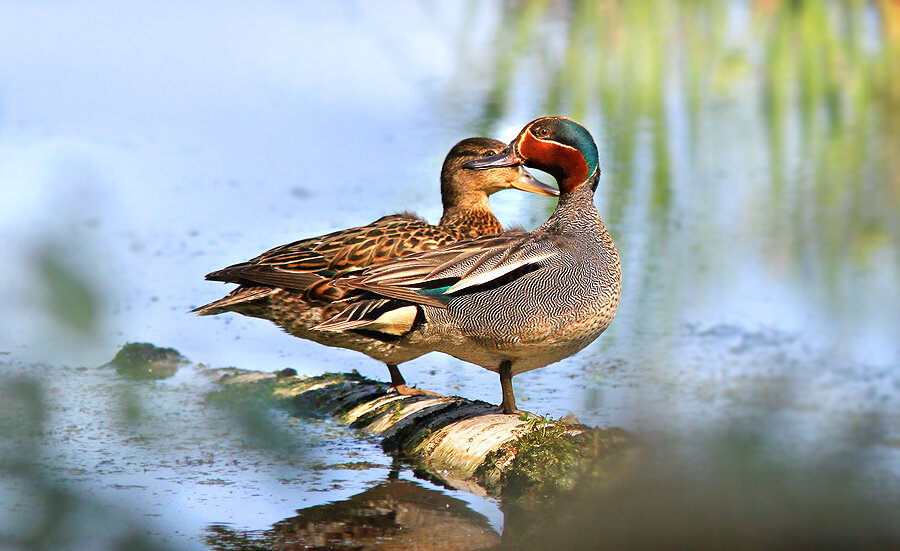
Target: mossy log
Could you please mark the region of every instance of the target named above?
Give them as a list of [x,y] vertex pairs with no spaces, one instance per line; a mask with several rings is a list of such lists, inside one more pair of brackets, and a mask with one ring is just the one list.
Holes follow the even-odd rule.
[[220,383],[232,388],[236,385],[264,386],[270,395],[296,415],[331,416],[340,422],[383,436],[382,445],[387,453],[411,462],[417,468],[451,486],[478,494],[517,500],[522,498],[556,495],[571,488],[579,478],[607,471],[608,459],[628,441],[626,432],[618,428],[602,429],[587,427],[572,419],[550,420],[531,414],[511,415],[499,413],[496,405],[457,397],[435,396],[403,396],[387,392],[388,384],[368,379],[356,374],[328,374],[310,377],[234,370],[214,370]]

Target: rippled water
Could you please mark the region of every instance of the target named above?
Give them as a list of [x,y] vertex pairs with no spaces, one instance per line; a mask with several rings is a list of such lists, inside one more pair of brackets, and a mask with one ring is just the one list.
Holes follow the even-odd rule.
[[[185,367],[165,381],[138,381],[118,376],[112,367],[78,368],[0,363],[3,370],[0,461],[5,471],[0,481],[0,493],[11,506],[0,513],[2,531],[33,537],[35,541],[67,548],[111,548],[119,541],[146,545],[144,531],[178,549],[204,548],[203,537],[218,539],[228,530],[262,530],[305,509],[343,502],[370,488],[400,484],[424,495],[442,495],[441,508],[452,502],[462,515],[479,519],[480,528],[495,535],[503,520],[495,506],[464,492],[449,490],[415,478],[383,454],[378,441],[329,421],[297,420],[279,412],[270,412],[264,422],[248,423],[255,410],[223,408],[207,396],[218,389],[211,377],[196,367]],[[43,421],[28,414],[36,409],[42,411]],[[24,396],[33,398],[31,411],[25,405]],[[41,381],[40,385],[28,384],[29,376]]]
[[[380,468],[358,471],[313,470],[238,444],[241,437],[197,403],[208,383],[197,375],[135,388],[93,371],[127,341],[146,341],[175,348],[197,363],[267,370],[292,366],[302,373],[357,369],[366,376],[384,378],[384,367],[363,356],[290,338],[267,322],[234,316],[197,318],[186,311],[225,294],[227,286],[202,281],[204,274],[294,239],[368,222],[388,212],[410,209],[435,222],[441,211],[437,177],[444,154],[461,138],[485,133],[509,140],[524,123],[544,113],[574,116],[595,133],[604,172],[596,202],[623,256],[624,288],[619,314],[608,332],[581,354],[514,380],[521,408],[558,417],[571,412],[584,422],[636,430],[690,432],[728,425],[766,427],[790,452],[805,455],[824,446],[864,447],[881,477],[898,474],[900,293],[898,142],[896,40],[883,22],[898,14],[832,3],[791,13],[751,3],[663,4],[652,10],[603,2],[472,6],[409,3],[386,9],[363,2],[335,5],[273,1],[253,3],[138,3],[126,11],[111,2],[0,2],[0,290],[0,345],[5,373],[66,382],[51,394],[48,442],[64,457],[62,477],[79,491],[130,504],[125,513],[159,518],[162,534],[195,542],[203,526],[226,523],[263,530],[302,507],[343,499],[387,479],[389,463],[374,444],[346,435],[307,454],[322,464],[345,462],[348,448]],[[433,354],[404,366],[408,381],[432,390],[498,402],[495,374]],[[116,392],[136,392],[178,421],[149,441],[190,440],[153,451],[130,443],[133,434],[102,426]],[[491,201],[503,223],[536,227],[553,208],[551,199],[504,191]],[[466,497],[499,530],[497,505]],[[175,514],[159,495],[176,496],[182,508]],[[282,418],[301,434],[317,429]]]

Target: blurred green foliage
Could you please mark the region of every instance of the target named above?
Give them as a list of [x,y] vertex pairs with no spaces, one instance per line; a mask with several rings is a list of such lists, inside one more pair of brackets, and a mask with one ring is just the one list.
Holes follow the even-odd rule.
[[96,332],[98,321],[98,294],[89,278],[79,272],[67,258],[63,247],[47,244],[38,249],[35,258],[35,265],[46,308],[62,326],[66,327],[83,336],[90,336]]
[[[484,135],[494,135],[508,124],[547,114],[570,116],[588,125],[600,145],[603,177],[597,194],[629,275],[640,272],[636,282],[630,280],[627,303],[658,304],[660,327],[671,327],[683,314],[682,296],[723,284],[729,273],[705,267],[724,261],[723,248],[712,236],[737,239],[759,252],[768,273],[788,279],[814,304],[824,306],[831,318],[852,326],[883,307],[884,281],[900,278],[900,216],[900,32],[900,3],[888,0],[757,0],[726,2],[699,0],[650,0],[638,3],[609,0],[508,0],[503,2],[488,48],[474,48],[475,30],[464,38],[458,80],[469,82],[473,72],[485,81],[462,101],[451,94],[449,114],[466,117]],[[747,268],[746,255],[730,263],[735,271]],[[661,273],[673,288],[660,286]],[[733,216],[716,219],[716,213],[733,212]],[[876,267],[885,277],[871,276]]]
[[[883,121],[896,128],[900,95],[900,8],[895,1],[868,2],[860,0],[719,2],[694,0],[631,2],[612,0],[518,0],[505,2],[493,41],[494,48],[487,55],[489,88],[483,110],[477,117],[487,133],[509,112],[516,92],[516,72],[525,70],[540,93],[543,110],[584,120],[600,114],[615,135],[632,142],[637,126],[645,120],[664,131],[669,113],[681,103],[687,106],[695,127],[706,109],[723,100],[733,99],[743,85],[752,87],[752,102],[773,128],[773,149],[784,142],[783,131],[793,108],[798,107],[805,136],[841,131],[873,114],[886,116]],[[612,158],[629,159],[629,143],[620,143]],[[664,143],[665,131],[658,136]]]
[[656,440],[618,459],[619,467],[611,477],[605,464],[594,482],[586,481],[564,499],[535,508],[506,507],[504,542],[509,549],[556,549],[560,550],[621,549],[895,549],[900,545],[900,527],[895,520],[898,503],[890,491],[874,492],[874,483],[862,476],[867,460],[863,453],[837,454],[826,453],[810,458],[786,458],[766,434],[736,429],[712,435],[692,436],[679,442]]
[[[112,508],[60,479],[55,467],[55,452],[48,440],[48,415],[51,410],[46,382],[24,376],[10,376],[0,371],[0,489],[0,494],[5,500],[5,507],[0,516],[0,549],[45,550],[70,549],[95,549],[152,551],[170,549],[146,534],[145,527],[116,513]],[[7,367],[0,363],[1,370]]]

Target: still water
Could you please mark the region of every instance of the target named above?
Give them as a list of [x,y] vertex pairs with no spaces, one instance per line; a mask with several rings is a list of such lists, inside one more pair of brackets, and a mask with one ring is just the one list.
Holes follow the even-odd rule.
[[[384,378],[384,367],[364,356],[290,338],[267,322],[234,316],[197,318],[186,311],[225,294],[227,286],[202,281],[204,274],[291,240],[369,222],[388,212],[412,210],[434,222],[440,217],[438,176],[441,159],[457,140],[477,134],[509,140],[527,121],[547,113],[575,117],[592,131],[600,149],[603,175],[596,201],[622,255],[624,290],[616,321],[597,342],[576,356],[514,380],[521,408],[556,417],[572,413],[585,423],[653,433],[697,434],[729,426],[765,431],[787,456],[803,458],[837,447],[862,451],[871,477],[894,484],[900,472],[900,340],[900,218],[900,15],[893,3],[695,3],[533,2],[392,4],[287,2],[136,2],[126,11],[112,1],[4,2],[0,2],[0,356],[5,386],[43,380],[44,420],[36,445],[67,490],[150,525],[150,532],[179,547],[212,545],[203,537],[240,538],[235,530],[264,530],[308,507],[337,503],[388,486],[450,507],[490,540],[502,530],[503,518],[495,502],[432,486],[391,463],[373,443],[331,425],[274,416],[274,423],[297,435],[296,451],[249,446],[219,410],[201,405],[210,383],[192,367],[166,382],[134,384],[98,369],[126,342],[144,341],[175,348],[196,363],[273,371],[289,366],[308,374],[356,369],[368,377]],[[404,366],[408,382],[439,392],[498,402],[496,375],[447,357],[429,355]],[[491,198],[503,224],[536,227],[552,212],[552,199],[506,192]],[[20,519],[39,499],[16,469],[5,469],[0,492],[18,505],[0,521],[4,533],[23,534]],[[138,396],[150,435],[115,427],[121,396]],[[37,487],[53,489],[56,478],[45,472]],[[0,411],[12,420],[22,411],[3,405]]]

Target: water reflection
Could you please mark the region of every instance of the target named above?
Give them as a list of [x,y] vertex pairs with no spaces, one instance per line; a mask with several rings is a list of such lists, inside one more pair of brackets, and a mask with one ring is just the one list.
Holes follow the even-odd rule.
[[416,550],[428,551],[476,550],[496,547],[500,542],[500,536],[490,525],[487,518],[471,510],[467,503],[436,490],[428,489],[417,482],[401,479],[394,470],[386,480],[346,500],[300,509],[297,515],[275,523],[270,530],[258,531],[243,531],[222,525],[212,525],[205,540],[213,548],[223,550],[271,549],[275,550],[316,549]]

